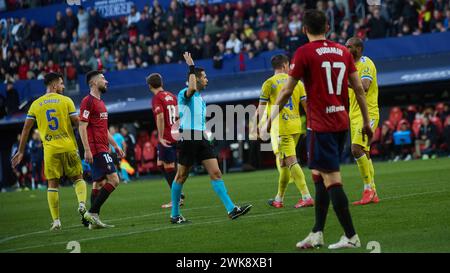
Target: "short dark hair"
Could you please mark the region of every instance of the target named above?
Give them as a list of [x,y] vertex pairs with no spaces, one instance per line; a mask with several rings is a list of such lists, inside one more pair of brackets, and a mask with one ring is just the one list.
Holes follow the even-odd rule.
[[[202,74],[203,71],[204,73],[205,69],[201,67],[195,67],[194,71],[195,73],[196,78],[200,78]],[[188,79],[189,81],[189,76],[190,76],[188,73]]]
[[96,70],[92,70],[94,71],[89,71],[86,75],[86,82],[89,86],[89,84],[92,78],[97,76],[103,74],[102,71]]
[[147,84],[152,88],[156,89],[157,88],[162,87],[162,76],[158,73],[151,73],[146,79]]
[[305,11],[303,18],[303,23],[309,33],[313,35],[318,35],[325,34],[326,30],[327,20],[325,13],[321,11],[310,9]]
[[44,82],[45,86],[49,86],[51,83],[60,78],[63,79],[63,78],[62,74],[54,72],[48,72],[44,77]]
[[276,54],[278,55],[274,55],[271,59],[271,64],[273,69],[278,69],[282,68],[284,64],[289,63],[289,61],[288,57],[284,54]]

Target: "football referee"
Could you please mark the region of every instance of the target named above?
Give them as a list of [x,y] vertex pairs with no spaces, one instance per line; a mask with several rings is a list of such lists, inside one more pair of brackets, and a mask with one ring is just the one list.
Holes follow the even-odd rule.
[[245,214],[251,209],[252,205],[236,206],[232,201],[227,192],[213,147],[207,139],[205,131],[206,129],[206,104],[200,93],[206,88],[208,81],[205,71],[201,67],[196,67],[190,53],[186,52],[183,55],[186,62],[189,67],[189,73],[188,86],[179,92],[178,97],[178,105],[180,120],[180,128],[181,138],[178,142],[179,154],[179,159],[177,173],[171,189],[172,208],[171,215],[171,223],[176,224],[181,224],[189,222],[180,214],[179,203],[183,185],[187,178],[190,170],[195,162],[203,164],[210,177],[212,187],[223,203],[230,219],[235,219],[240,216]]

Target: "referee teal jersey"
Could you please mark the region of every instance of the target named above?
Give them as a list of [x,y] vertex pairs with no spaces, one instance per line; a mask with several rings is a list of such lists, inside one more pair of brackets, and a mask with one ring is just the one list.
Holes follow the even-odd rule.
[[187,130],[206,131],[206,104],[199,92],[194,92],[192,96],[188,99],[185,95],[188,88],[185,88],[178,93],[178,105],[180,120],[180,129]]

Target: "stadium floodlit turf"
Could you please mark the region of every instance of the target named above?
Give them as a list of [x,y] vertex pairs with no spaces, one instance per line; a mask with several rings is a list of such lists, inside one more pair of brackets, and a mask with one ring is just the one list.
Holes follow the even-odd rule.
[[[314,208],[293,209],[299,195],[293,183],[289,185],[283,210],[267,206],[267,200],[277,193],[277,173],[275,169],[255,172],[226,174],[224,178],[230,195],[238,204],[250,203],[254,206],[248,215],[232,221],[227,218],[224,208],[212,189],[207,176],[190,177],[183,190],[186,195],[186,203],[181,213],[193,223],[186,225],[173,225],[169,223],[170,210],[160,208],[161,204],[169,201],[170,196],[167,184],[161,179],[121,184],[102,208],[101,217],[106,223],[117,225],[113,229],[89,230],[81,225],[77,210],[76,197],[72,187],[66,187],[60,190],[61,218],[63,229],[55,232],[49,231],[50,216],[45,191],[13,192],[0,194],[0,252],[71,252],[66,248],[69,241],[79,241],[82,252],[240,252],[330,252],[326,247],[319,250],[299,251],[295,249],[295,244],[306,236],[312,227],[314,219]],[[450,252],[450,158],[432,160],[375,164],[376,178],[380,200],[379,204],[351,208],[354,223],[363,245],[361,249],[337,252],[371,252],[367,248],[368,241],[378,241],[382,252]],[[360,198],[362,185],[356,165],[347,165],[342,167],[344,187],[351,202]],[[325,241],[327,245],[338,241],[343,232],[331,206],[325,232]],[[309,170],[305,170],[310,191],[314,193]]]

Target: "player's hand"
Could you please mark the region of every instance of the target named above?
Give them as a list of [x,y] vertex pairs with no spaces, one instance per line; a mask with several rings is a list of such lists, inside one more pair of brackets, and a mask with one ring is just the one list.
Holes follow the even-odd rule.
[[164,138],[160,138],[159,141],[159,143],[165,147],[169,147],[167,148],[171,147],[169,141],[165,140]]
[[368,142],[370,145],[373,135],[373,134],[370,124],[365,124],[362,129],[362,138],[364,142],[365,140],[365,136],[369,137],[368,138]]
[[14,169],[17,165],[19,165],[23,158],[23,153],[19,152],[17,152],[13,157],[11,160],[11,164]]
[[191,56],[191,53],[187,52],[186,51],[183,55],[183,56],[185,60],[187,65],[189,66],[194,65],[194,62]]
[[89,150],[85,150],[84,155],[84,161],[85,159],[86,163],[91,164],[93,163],[93,156],[91,151]]
[[125,154],[123,150],[119,147],[115,147],[115,150],[117,154],[119,157],[120,158],[124,158],[125,156]]

